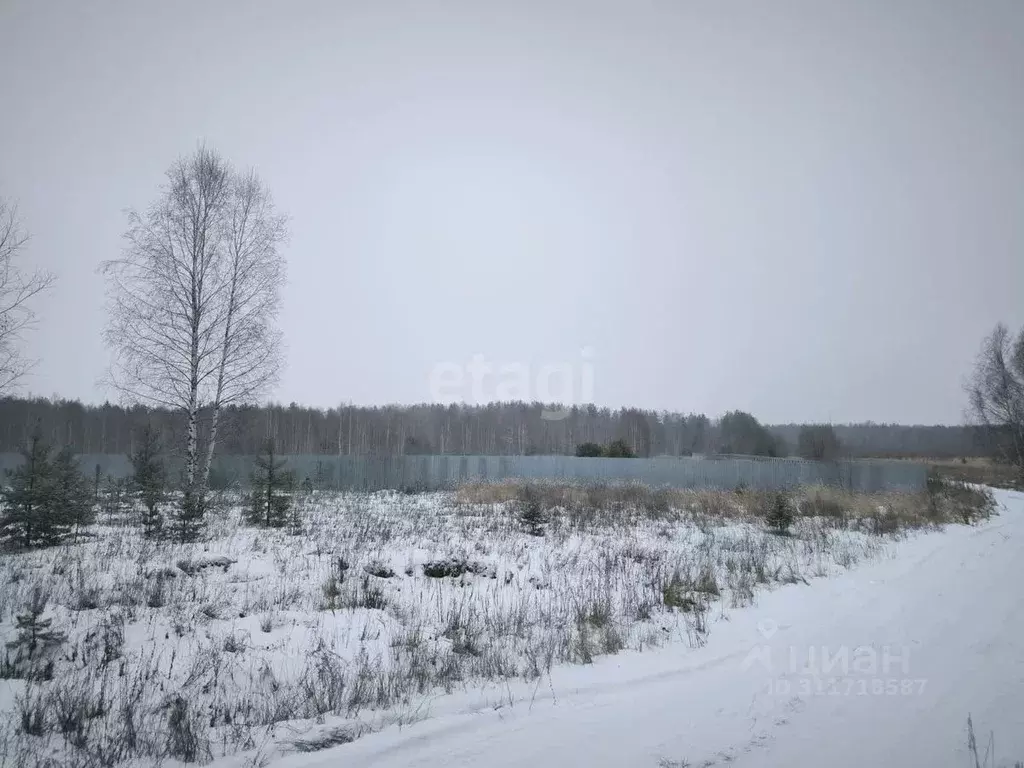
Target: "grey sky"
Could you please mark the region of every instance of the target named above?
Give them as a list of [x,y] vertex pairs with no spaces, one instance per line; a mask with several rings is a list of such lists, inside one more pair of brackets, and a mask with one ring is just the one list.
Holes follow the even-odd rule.
[[599,403],[719,413],[741,407],[766,420],[959,422],[964,401],[960,386],[981,338],[997,320],[1024,325],[1024,1],[564,2],[83,3],[0,0],[0,194],[16,198],[33,237],[27,258],[60,275],[29,349],[43,360],[27,387],[34,392],[101,401],[103,285],[95,267],[121,249],[125,207],[146,207],[172,160],[204,139],[239,166],[255,165],[292,221],[282,325],[288,344],[287,368],[273,399],[320,405],[426,401],[431,366],[481,355],[494,363],[579,363],[582,348],[593,348],[594,399]]

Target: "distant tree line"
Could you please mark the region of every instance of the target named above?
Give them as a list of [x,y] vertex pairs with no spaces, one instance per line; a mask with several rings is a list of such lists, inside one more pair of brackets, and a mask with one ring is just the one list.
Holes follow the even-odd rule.
[[[228,455],[256,455],[273,436],[280,454],[365,455],[450,454],[522,455],[527,454],[574,454],[582,443],[606,446],[620,439],[638,456],[732,453],[763,455],[805,455],[817,449],[816,458],[864,457],[967,457],[988,455],[984,429],[970,426],[915,426],[876,424],[834,425],[829,432],[816,431],[819,448],[807,447],[806,424],[762,426],[752,415],[734,411],[714,421],[703,415],[583,406],[569,408],[565,420],[545,420],[543,404],[514,402],[480,406],[450,405],[314,408],[296,405],[230,406],[222,410],[218,452]],[[21,451],[37,426],[50,444],[71,447],[75,453],[134,454],[142,424],[151,424],[168,450],[184,442],[186,423],[181,414],[164,408],[124,407],[115,404],[91,405],[60,399],[0,398],[0,452]]]
[[[840,456],[892,458],[938,458],[987,457],[993,453],[991,431],[976,425],[907,425],[866,422],[857,424],[838,424],[831,426],[839,443]],[[770,431],[791,446],[798,446],[801,430],[809,425],[794,424],[770,425]]]

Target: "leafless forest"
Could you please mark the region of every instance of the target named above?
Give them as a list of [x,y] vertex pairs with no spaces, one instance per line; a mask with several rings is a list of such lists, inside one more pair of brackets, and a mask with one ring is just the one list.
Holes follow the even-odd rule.
[[[324,410],[294,404],[232,407],[225,409],[225,430],[217,450],[227,454],[257,454],[267,433],[275,435],[280,451],[287,454],[394,455],[428,453],[509,455],[534,453],[571,455],[582,442],[604,443],[624,438],[639,455],[684,455],[718,451],[729,438],[720,431],[721,422],[700,414],[661,413],[639,409],[571,408],[566,420],[544,421],[540,403],[502,403],[478,407],[430,405],[367,407],[344,405]],[[37,424],[52,444],[69,444],[80,453],[132,453],[139,425],[153,422],[173,445],[182,428],[180,419],[171,409],[126,408],[108,403],[96,406],[57,399],[0,398],[0,452],[18,451]],[[844,452],[849,456],[930,457],[956,458],[988,455],[984,431],[972,426],[916,426],[867,424],[833,426]],[[796,452],[801,424],[768,426],[783,453]]]

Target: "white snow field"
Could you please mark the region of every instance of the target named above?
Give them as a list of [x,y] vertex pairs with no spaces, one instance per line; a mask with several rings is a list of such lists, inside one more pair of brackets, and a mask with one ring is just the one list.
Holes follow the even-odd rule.
[[[997,766],[1024,758],[1024,597],[1024,495],[996,491],[1000,514],[970,525],[935,523],[958,518],[958,507],[934,507],[913,495],[858,497],[822,491],[804,491],[790,536],[777,536],[764,528],[765,495],[653,491],[570,491],[533,536],[520,501],[480,493],[309,495],[300,503],[301,529],[269,530],[242,525],[237,500],[225,499],[203,541],[191,544],[146,541],[136,526],[105,517],[76,544],[0,557],[0,640],[15,644],[0,660],[0,766],[170,766],[212,762],[221,768],[249,766],[699,766],[730,763],[756,765],[960,765],[967,759],[966,720],[972,714],[982,756],[993,731]],[[46,651],[19,662],[25,634],[14,622],[37,591],[47,599],[41,616],[67,636]]]
[[695,650],[678,644],[643,653],[628,652],[596,661],[593,666],[554,668],[551,683],[510,706],[448,716],[400,729],[396,726],[314,755],[297,755],[280,761],[281,768],[460,766],[588,766],[592,767],[749,765],[754,766],[973,766],[967,751],[966,718],[972,715],[983,765],[1002,766],[1024,758],[1024,494],[996,491],[1002,514],[976,528],[952,526],[943,533],[914,537],[893,546],[893,557],[806,585],[790,585],[758,597],[757,606],[735,611],[714,626],[706,646]]

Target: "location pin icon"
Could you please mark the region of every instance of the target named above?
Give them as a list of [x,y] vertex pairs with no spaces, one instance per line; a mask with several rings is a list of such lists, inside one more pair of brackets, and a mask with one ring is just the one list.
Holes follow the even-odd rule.
[[771,619],[768,619],[758,622],[758,630],[765,640],[769,640],[774,635],[778,629],[778,625],[776,621]]

